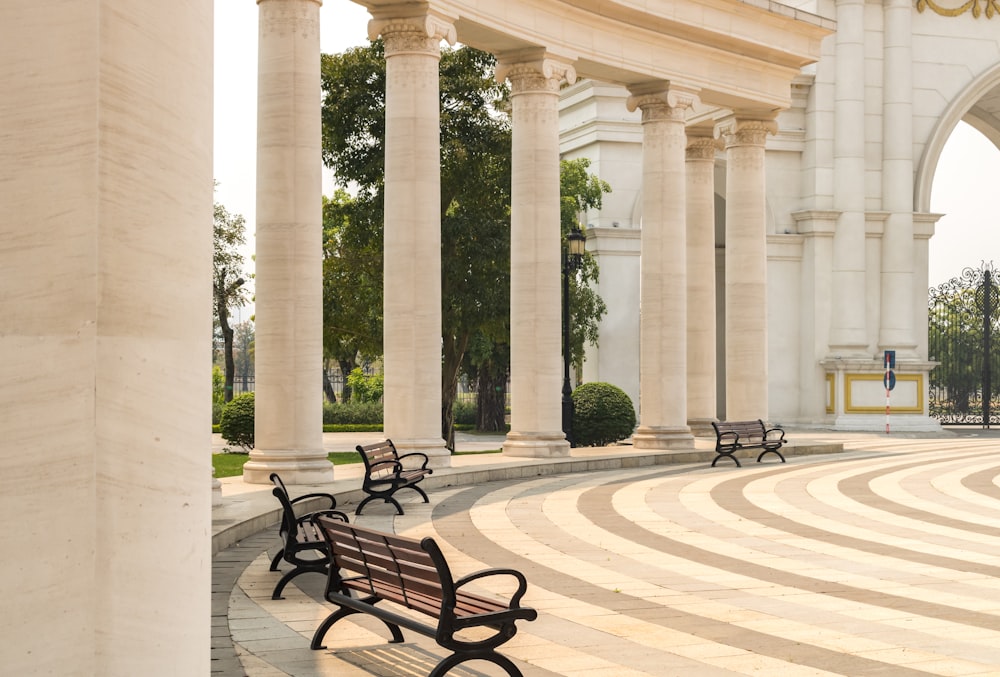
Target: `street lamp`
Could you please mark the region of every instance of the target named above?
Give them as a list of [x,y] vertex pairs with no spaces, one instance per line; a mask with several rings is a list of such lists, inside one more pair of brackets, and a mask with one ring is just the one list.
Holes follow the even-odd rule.
[[570,287],[569,283],[570,277],[582,264],[586,238],[579,228],[574,227],[567,236],[567,246],[562,249],[563,314],[562,330],[563,334],[563,345],[564,377],[562,393],[562,426],[567,440],[573,448],[574,442],[572,433],[573,405],[570,378]]

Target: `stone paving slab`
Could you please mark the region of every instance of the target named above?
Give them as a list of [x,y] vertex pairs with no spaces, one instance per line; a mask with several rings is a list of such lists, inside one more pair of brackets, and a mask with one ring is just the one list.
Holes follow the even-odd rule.
[[[923,675],[1000,675],[1000,463],[994,440],[951,436],[928,439],[869,435],[846,440],[843,454],[790,456],[789,461],[710,469],[703,463],[645,464],[582,472],[547,472],[484,483],[445,482],[431,493],[431,504],[405,503],[405,516],[368,510],[357,522],[415,537],[432,536],[439,542],[457,576],[492,565],[524,571],[530,586],[524,603],[540,610],[538,621],[519,624],[519,634],[501,649],[529,677],[788,675],[910,676]],[[334,675],[353,677],[424,674],[445,653],[430,640],[406,632],[404,645],[387,645],[384,627],[372,618],[344,619],[329,633],[327,651],[309,651],[311,632],[330,609],[321,599],[323,576],[306,574],[287,588],[286,600],[269,600],[278,574],[269,571],[265,549],[278,543],[267,531],[219,552],[213,589],[213,675]],[[468,675],[494,675],[493,666],[472,664]],[[228,586],[226,622],[221,617]]]

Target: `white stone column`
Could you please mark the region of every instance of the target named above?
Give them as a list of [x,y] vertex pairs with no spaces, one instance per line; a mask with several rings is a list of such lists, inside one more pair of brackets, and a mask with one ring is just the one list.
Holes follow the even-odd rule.
[[0,667],[4,675],[207,675],[210,670],[210,372],[213,187],[212,178],[213,16],[211,2],[137,3],[130,0],[52,4],[28,0],[0,2],[0,291],[0,450],[3,470],[0,519],[5,540],[0,557]]
[[865,136],[865,119],[864,0],[837,0],[836,16],[837,20],[834,96],[834,209],[841,212],[833,243],[833,258],[832,319],[829,346],[831,353],[845,357],[861,357],[869,354],[866,318],[866,299]]
[[687,133],[686,165],[687,281],[687,401],[688,423],[695,435],[710,435],[713,431],[710,423],[717,419],[716,314],[715,190],[714,171],[718,142],[714,137],[714,129],[710,128],[688,128]]
[[449,467],[451,458],[441,434],[441,357],[442,353],[439,64],[441,39],[455,42],[455,28],[442,17],[426,15],[408,18],[378,18],[369,24],[370,37],[382,36],[385,45],[386,67],[385,213],[384,248],[384,355],[385,381],[384,400],[385,432],[401,452],[418,451],[429,455],[431,467]]
[[628,109],[642,111],[643,146],[643,179],[640,304],[640,421],[632,441],[636,448],[684,448],[693,446],[693,437],[687,423],[687,253],[686,243],[685,113],[698,98],[693,90],[658,83],[652,86],[632,87]]
[[767,134],[778,131],[773,119],[759,119],[734,115],[719,124],[718,131],[725,144],[727,159],[725,270],[726,419],[731,420],[768,419],[768,336],[765,176],[765,143]]
[[500,55],[496,78],[510,80],[512,117],[511,296],[511,429],[503,446],[504,454],[519,456],[561,456],[569,454],[569,445],[561,428],[561,394],[562,376],[561,335],[560,189],[558,104],[560,83],[564,80],[575,82],[575,71],[570,64],[547,57],[542,49],[529,54],[521,53],[509,58]]
[[915,286],[914,281],[915,252],[913,214],[913,186],[912,97],[912,6],[909,0],[886,0],[884,8],[883,143],[882,177],[883,208],[888,213],[882,242],[881,321],[879,348],[897,350],[897,359],[916,359],[915,315],[913,311]]
[[255,447],[244,467],[243,478],[248,483],[269,483],[269,473],[278,472],[286,484],[310,484],[333,481],[333,469],[322,446],[322,213],[320,91],[319,0],[259,0],[256,249],[256,332]]

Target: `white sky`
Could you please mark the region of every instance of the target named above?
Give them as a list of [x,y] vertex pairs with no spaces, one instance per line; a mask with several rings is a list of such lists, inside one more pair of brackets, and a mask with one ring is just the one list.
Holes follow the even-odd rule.
[[[252,272],[252,238],[255,226],[256,160],[257,4],[252,0],[215,0],[215,96],[214,175],[218,183],[215,199],[231,212],[241,214],[246,218],[249,243],[247,250],[248,269]],[[944,214],[930,243],[929,281],[932,287],[959,274],[964,266],[977,266],[983,260],[1000,259],[1000,227],[996,224],[997,198],[996,177],[1000,177],[1000,152],[973,128],[961,124],[952,135],[941,156],[933,184],[931,210]],[[339,53],[350,47],[367,44],[367,23],[370,17],[365,8],[348,0],[325,0],[321,8],[321,50],[325,53]],[[324,177],[324,193],[332,190],[328,177]],[[244,309],[237,312],[238,319],[253,311]]]

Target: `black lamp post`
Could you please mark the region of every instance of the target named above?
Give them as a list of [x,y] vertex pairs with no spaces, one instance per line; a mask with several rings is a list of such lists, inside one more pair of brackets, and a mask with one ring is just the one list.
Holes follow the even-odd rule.
[[570,379],[570,366],[571,362],[570,353],[570,277],[581,266],[585,249],[585,237],[579,228],[573,228],[567,236],[567,245],[562,251],[563,312],[562,330],[563,334],[563,345],[564,379],[562,393],[562,420],[563,430],[572,448],[574,445],[572,430],[573,409],[572,390]]

